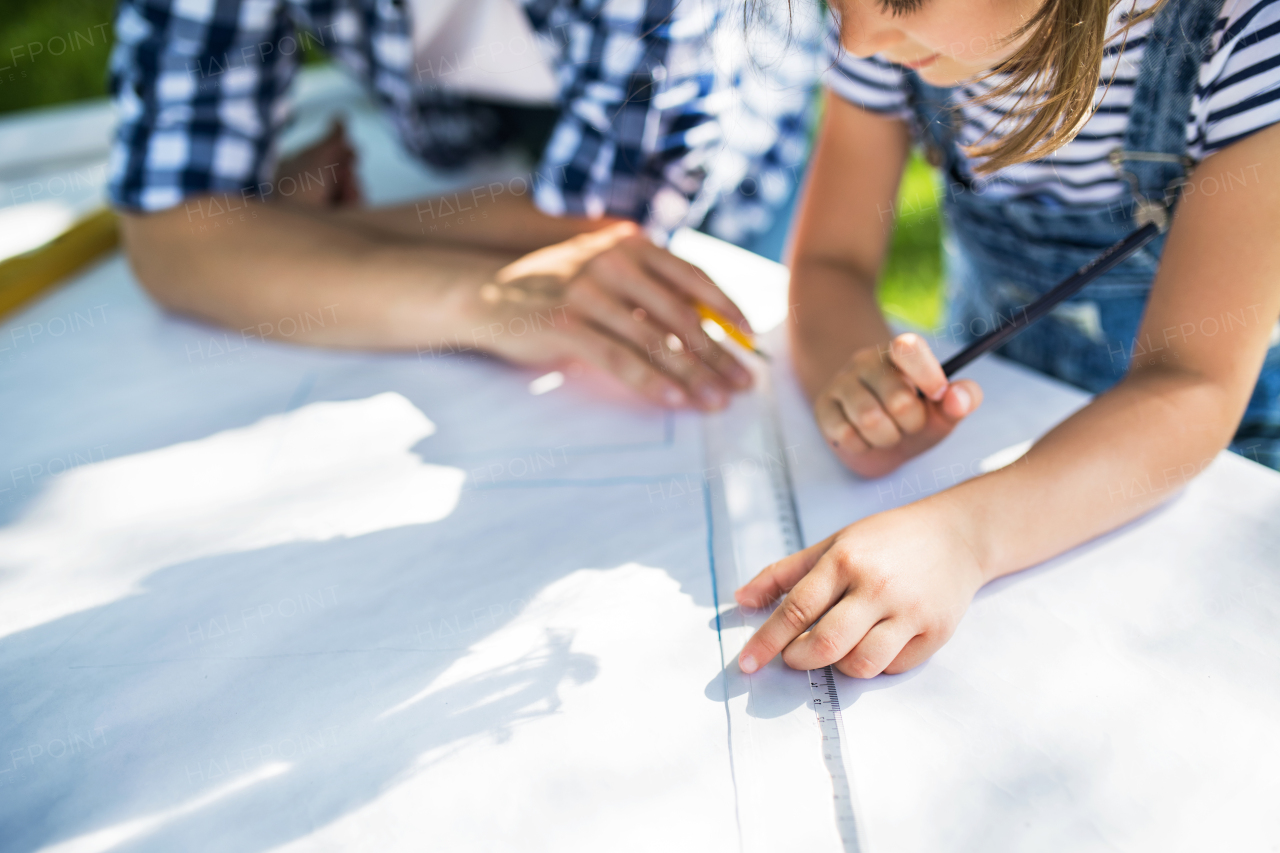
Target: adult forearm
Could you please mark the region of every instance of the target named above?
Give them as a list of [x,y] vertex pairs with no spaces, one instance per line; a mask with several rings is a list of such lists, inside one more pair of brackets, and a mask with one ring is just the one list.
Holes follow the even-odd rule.
[[1034,565],[1130,521],[1176,493],[1207,465],[1229,441],[1244,404],[1221,386],[1189,371],[1153,370],[1132,375],[1045,435],[1017,462],[926,499],[958,524],[989,580]]
[[888,344],[893,336],[876,302],[873,278],[856,270],[820,259],[798,256],[793,265],[790,295],[791,310],[789,316],[793,362],[802,387],[812,401],[858,348]]
[[321,219],[356,227],[371,237],[389,236],[428,243],[504,251],[524,254],[618,222],[617,218],[558,217],[547,214],[536,208],[527,192],[521,195],[506,191],[504,183],[494,182],[502,191],[493,190],[494,184],[461,190],[450,194],[400,205],[374,208],[314,208],[303,212]]
[[328,346],[391,348],[409,348],[447,339],[471,321],[467,310],[477,288],[509,260],[507,256],[372,237],[367,233],[281,205],[248,204],[233,218],[191,217],[183,208],[151,215],[122,217],[125,243],[139,280],[165,307],[239,329],[270,329],[278,336],[281,319],[325,312],[331,321],[289,325],[289,340]]

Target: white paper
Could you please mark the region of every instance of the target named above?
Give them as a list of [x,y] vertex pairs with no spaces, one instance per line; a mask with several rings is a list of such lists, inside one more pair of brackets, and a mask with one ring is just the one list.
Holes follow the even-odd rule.
[[[927,663],[907,673],[861,681],[838,676],[860,827],[868,851],[955,851],[1272,850],[1280,840],[1280,775],[1273,771],[1280,761],[1280,541],[1280,474],[1224,451],[1189,485],[1171,483],[1172,502],[1121,529],[1037,567],[999,580],[982,589],[951,640]],[[997,358],[985,357],[965,372],[984,386],[985,403],[944,442],[881,481],[863,482],[842,469],[823,443],[793,382],[782,389],[788,444],[793,445],[798,498],[806,542],[813,542],[866,515],[911,502],[1009,460],[1089,399],[1085,394]],[[1098,501],[1110,500],[1108,490],[1165,489],[1162,482],[1099,484]]]
[[[0,719],[0,817],[12,850],[443,850],[759,850],[766,839],[801,840],[813,849],[834,849],[829,793],[807,693],[774,697],[792,717],[758,715],[735,733],[751,750],[736,769],[730,704],[744,701],[727,676],[716,616],[739,579],[731,572],[714,587],[703,439],[698,415],[664,413],[572,376],[556,387],[532,373],[476,356],[372,356],[267,344],[163,315],[141,296],[118,257],[17,317],[16,358],[0,364],[0,399],[25,417],[4,423],[7,479],[0,530],[0,691],[10,708]],[[97,306],[96,323],[63,336],[30,335],[52,318],[85,316]],[[777,684],[804,684],[804,675],[781,670]]]
[[[475,356],[374,356],[265,343],[161,314],[114,257],[0,327],[0,549],[0,847],[7,851],[340,850],[836,850],[830,782],[819,756],[805,675],[776,664],[746,680],[732,664],[751,627],[729,596],[774,542],[736,542],[714,589],[702,431],[694,415],[665,416],[570,375],[562,383]],[[1280,641],[1277,637],[1280,476],[1226,453],[1166,508],[1056,560],[988,586],[935,659],[905,675],[839,683],[861,834],[867,851],[1110,850],[1272,850],[1280,837],[1273,803],[1280,801]],[[990,468],[1087,401],[1083,394],[989,357],[971,366],[987,402],[944,443],[881,482],[858,482],[828,454],[781,359],[778,390],[805,538],[811,542],[866,514],[905,503]],[[781,269],[688,233],[671,244],[712,273],[762,331],[784,318]],[[382,125],[363,113],[351,116],[370,198],[381,202],[417,192]]]

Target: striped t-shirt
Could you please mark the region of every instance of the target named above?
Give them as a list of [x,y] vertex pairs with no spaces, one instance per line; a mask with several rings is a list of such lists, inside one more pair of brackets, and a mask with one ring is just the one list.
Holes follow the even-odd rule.
[[[1202,63],[1187,122],[1188,155],[1196,161],[1280,120],[1280,0],[1227,0],[1213,28],[1212,48]],[[1146,36],[1151,26],[1150,18],[1133,26],[1126,35],[1108,43],[1095,103],[1098,108],[1072,141],[1041,159],[1011,166],[974,181],[976,190],[999,197],[1037,195],[1070,204],[1106,202],[1128,192],[1128,186],[1107,159],[1108,152],[1122,145]],[[830,89],[853,104],[877,113],[910,117],[902,67],[876,57],[861,59],[842,51],[834,34],[830,41],[832,65],[823,78]],[[980,81],[955,88],[964,120],[959,139],[964,145],[978,142],[1010,106],[999,102],[982,105],[967,102],[992,87],[995,81]],[[1112,12],[1111,32],[1115,32],[1123,16],[1133,15],[1153,5],[1155,0],[1122,1]]]

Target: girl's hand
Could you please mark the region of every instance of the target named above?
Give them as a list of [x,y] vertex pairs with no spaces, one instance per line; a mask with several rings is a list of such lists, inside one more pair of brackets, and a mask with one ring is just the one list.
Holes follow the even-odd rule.
[[949,639],[975,593],[985,582],[984,572],[956,523],[929,503],[920,503],[865,518],[817,544],[769,566],[734,594],[742,607],[765,608],[786,596],[745,646],[737,659],[743,672],[751,674],[781,653],[787,666],[807,671],[832,664],[845,675],[862,678],[903,672],[925,661]]
[[918,334],[908,333],[897,336],[888,347],[867,347],[857,351],[817,397],[814,410],[818,426],[844,465],[862,477],[873,478],[885,475],[909,459],[937,444],[958,422],[978,408],[983,398],[979,384],[967,379],[949,383],[928,344]]

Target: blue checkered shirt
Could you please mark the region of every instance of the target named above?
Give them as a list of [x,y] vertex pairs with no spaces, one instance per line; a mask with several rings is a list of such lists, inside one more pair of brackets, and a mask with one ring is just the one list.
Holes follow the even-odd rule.
[[[642,223],[655,235],[698,223],[714,208],[717,233],[742,242],[768,227],[771,211],[784,201],[806,158],[811,88],[817,76],[818,38],[791,39],[781,73],[751,68],[751,60],[718,58],[712,44],[731,16],[732,0],[521,0],[534,32],[552,58],[560,93],[558,120],[536,172],[534,201],[546,213],[622,217]],[[121,115],[110,163],[109,198],[121,209],[157,212],[204,193],[247,192],[269,184],[275,165],[275,140],[290,117],[286,92],[299,64],[302,42],[318,47],[365,82],[390,112],[407,149],[427,163],[444,169],[461,167],[501,145],[490,108],[440,88],[437,71],[416,66],[405,0],[121,0],[115,24],[117,39],[111,62],[111,88]],[[749,75],[772,81],[752,98],[733,97]],[[764,40],[780,46],[787,36],[763,32]]]

